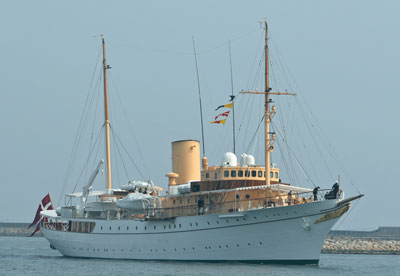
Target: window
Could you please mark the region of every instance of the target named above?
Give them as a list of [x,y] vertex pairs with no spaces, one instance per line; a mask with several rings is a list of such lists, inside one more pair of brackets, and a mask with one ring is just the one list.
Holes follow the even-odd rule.
[[278,176],[278,172],[275,172],[275,178],[278,179],[279,177]]
[[270,172],[270,178],[273,178],[273,172]]
[[262,177],[262,171],[258,171],[258,177]]
[[251,198],[250,197],[249,193],[248,195],[247,193],[245,197],[247,198],[245,199],[247,199]]
[[244,171],[240,170],[238,172],[238,177],[243,177],[243,172]]
[[206,173],[205,177],[208,178],[209,178],[209,173]]
[[264,171],[264,177],[266,177],[266,171]]
[[236,194],[236,199],[240,199],[240,195],[238,194]]
[[224,171],[224,177],[229,177],[229,171]]
[[248,171],[245,171],[245,176],[248,177],[250,176],[250,171],[246,170]]
[[231,177],[236,177],[236,172],[237,171],[233,170],[231,172]]
[[252,173],[252,177],[256,177],[257,173],[257,171],[256,170],[252,170],[251,175]]
[[217,179],[217,173],[215,173],[215,179]]
[[173,204],[177,203],[176,202],[175,198],[173,201]]
[[190,198],[188,198],[187,201],[187,203],[190,203]]

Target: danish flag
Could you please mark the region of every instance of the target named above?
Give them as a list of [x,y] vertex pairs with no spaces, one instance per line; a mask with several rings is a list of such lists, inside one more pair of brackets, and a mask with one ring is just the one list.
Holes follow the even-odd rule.
[[35,225],[36,225],[36,227],[32,234],[29,236],[33,236],[36,232],[40,230],[40,222],[42,219],[40,215],[40,212],[46,210],[54,210],[54,208],[49,192],[42,200],[38,207],[35,217],[33,221],[28,227],[28,229]]

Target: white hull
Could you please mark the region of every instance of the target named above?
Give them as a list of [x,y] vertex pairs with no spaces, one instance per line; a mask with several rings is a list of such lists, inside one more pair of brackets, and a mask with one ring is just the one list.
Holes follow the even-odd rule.
[[315,222],[336,207],[336,200],[323,201],[292,206],[259,209],[243,212],[232,213],[221,215],[215,214],[196,216],[179,217],[175,219],[156,221],[124,220],[83,220],[97,223],[92,233],[81,233],[57,231],[43,228],[43,233],[52,245],[64,255],[72,257],[129,259],[146,260],[224,261],[286,262],[299,263],[318,263],[322,246],[327,234],[339,217],[316,223]]

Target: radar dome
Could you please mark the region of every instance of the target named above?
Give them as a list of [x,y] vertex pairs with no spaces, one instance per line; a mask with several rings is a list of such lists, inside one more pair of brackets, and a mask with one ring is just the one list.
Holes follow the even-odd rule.
[[235,154],[231,152],[228,152],[224,154],[222,158],[222,166],[227,167],[236,167],[237,165],[237,158]]

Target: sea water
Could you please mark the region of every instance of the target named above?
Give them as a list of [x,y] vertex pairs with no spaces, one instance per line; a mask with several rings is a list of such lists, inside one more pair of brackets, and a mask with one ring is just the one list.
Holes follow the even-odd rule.
[[40,237],[29,238],[25,237],[0,237],[0,275],[72,275],[76,276],[83,275],[198,275],[241,275],[245,276],[254,275],[293,275],[300,276],[305,275],[309,276],[314,275],[388,275],[392,276],[400,275],[400,256],[368,255],[321,255],[319,266],[311,265],[291,265],[249,264],[237,262],[216,263],[198,262],[161,261],[146,261],[91,259],[63,257],[58,251],[50,249],[49,244],[44,238]]

